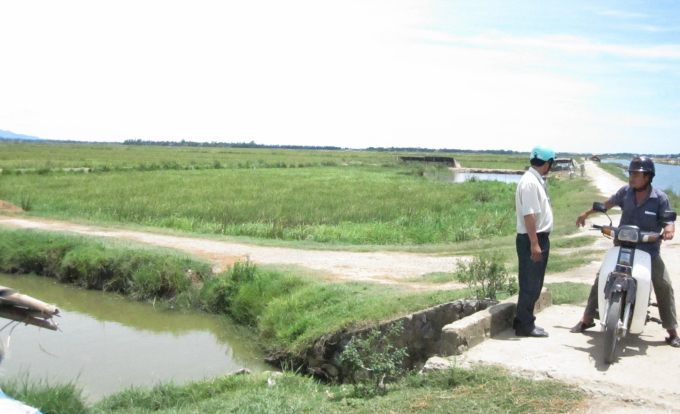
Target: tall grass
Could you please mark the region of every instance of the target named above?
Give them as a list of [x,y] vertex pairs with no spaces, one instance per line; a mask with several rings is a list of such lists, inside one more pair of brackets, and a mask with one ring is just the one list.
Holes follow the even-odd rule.
[[0,230],[0,271],[7,273],[33,273],[47,277],[55,278],[64,283],[71,283],[89,289],[107,290],[123,293],[137,299],[174,298],[184,295],[191,295],[192,280],[201,280],[211,274],[211,269],[207,263],[167,251],[128,247],[87,237],[57,234],[30,230]]
[[239,323],[251,326],[258,334],[262,348],[271,353],[281,353],[298,354],[304,351],[323,335],[367,326],[379,321],[387,320],[464,297],[466,292],[460,290],[425,292],[412,292],[396,287],[357,282],[341,283],[329,283],[321,280],[276,271],[268,268],[260,269],[248,262],[237,264],[228,271],[206,280],[201,293],[201,301],[206,309],[215,312],[228,314]]
[[13,380],[2,382],[9,395],[39,408],[46,414],[139,414],[164,413],[171,414],[216,413],[299,413],[303,412],[371,414],[376,413],[416,413],[493,412],[515,413],[536,412],[539,406],[542,413],[570,413],[582,406],[585,394],[574,387],[552,380],[536,381],[514,376],[497,368],[479,366],[469,369],[450,369],[422,374],[412,374],[397,382],[388,384],[389,394],[378,398],[354,398],[346,385],[320,383],[312,378],[295,375],[289,372],[273,377],[266,373],[249,375],[230,375],[178,385],[171,383],[159,384],[152,388],[133,388],[114,394],[91,406],[86,406],[79,390],[72,385],[47,385],[42,382],[18,384]]
[[92,174],[12,175],[0,182],[0,199],[15,201],[22,194],[32,194],[33,213],[66,219],[81,218],[98,221],[131,223],[205,233],[290,240],[307,240],[345,244],[417,244],[457,242],[513,233],[514,229],[514,186],[497,182],[481,182],[456,184],[435,182],[422,177],[399,174],[399,170],[379,168],[337,168],[180,171]]
[[[117,169],[133,169],[142,170],[195,168],[199,169],[246,168],[294,168],[316,166],[362,165],[391,167],[401,165],[399,157],[411,155],[422,156],[443,155],[438,153],[422,153],[412,154],[400,152],[300,150],[190,147],[130,146],[115,144],[80,144],[24,142],[0,142],[0,169],[46,169],[84,167],[94,168],[100,171],[111,171]],[[514,154],[455,153],[446,153],[445,156],[455,157],[465,167],[478,167],[523,169],[527,162],[528,155]]]
[[432,413],[437,414],[471,412],[492,413],[523,413],[527,412],[564,413],[580,408],[585,395],[575,387],[554,381],[535,381],[511,375],[497,368],[476,367],[469,370],[455,369],[412,375],[396,383],[388,385],[390,392],[384,396],[368,399],[352,397],[350,389],[346,386],[319,383],[310,378],[293,375],[289,373],[274,378],[275,385],[268,386],[266,374],[243,376],[229,376],[183,385],[164,384],[150,389],[132,389],[109,397],[92,407],[92,414],[107,413],[172,413],[177,414],[200,413],[364,413]]
[[628,166],[623,164],[626,161],[622,160],[622,163],[607,163],[603,162],[596,164],[600,167],[611,174],[627,183],[628,181],[628,177],[624,171]]
[[49,381],[42,379],[40,380],[32,379],[27,375],[22,375],[15,378],[3,379],[1,383],[3,391],[9,396],[30,406],[37,408],[44,414],[85,414],[89,412],[82,395],[82,391],[75,383],[58,384],[50,384]]

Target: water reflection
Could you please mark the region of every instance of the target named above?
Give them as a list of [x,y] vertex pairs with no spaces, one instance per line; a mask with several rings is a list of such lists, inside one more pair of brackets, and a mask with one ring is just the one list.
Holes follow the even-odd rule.
[[[655,165],[655,176],[653,182],[653,186],[663,190],[670,189],[676,194],[680,194],[680,166],[664,164],[656,162]],[[630,160],[620,159],[605,159],[601,162],[612,163],[617,163],[622,165],[625,175],[629,174],[624,170],[628,167]]]
[[508,183],[518,183],[522,176],[521,174],[509,174],[487,173],[456,172],[453,171],[439,171],[435,172],[429,172],[425,173],[426,177],[436,181],[443,182],[461,183],[473,180],[494,181],[498,181]]
[[0,274],[0,284],[59,306],[63,316],[57,320],[62,332],[41,330],[33,326],[16,326],[11,333],[11,341],[7,347],[9,331],[5,329],[0,334],[6,345],[6,356],[0,368],[0,374],[8,378],[29,372],[31,378],[47,378],[52,382],[77,381],[84,389],[90,400],[97,400],[103,396],[133,385],[150,386],[160,382],[173,381],[177,383],[222,375],[245,367],[255,371],[271,369],[262,362],[262,356],[226,318],[196,312],[192,313],[157,310],[152,305],[132,301],[114,294],[83,290],[57,283],[53,280],[34,276],[13,276]]

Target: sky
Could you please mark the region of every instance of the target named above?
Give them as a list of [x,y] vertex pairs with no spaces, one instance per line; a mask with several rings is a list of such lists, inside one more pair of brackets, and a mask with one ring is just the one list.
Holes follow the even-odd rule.
[[680,1],[484,0],[460,1],[414,0],[379,0],[125,1],[0,1],[0,129],[47,139],[120,142],[127,139],[180,141],[254,142],[261,144],[336,146],[353,148],[380,147],[409,147],[528,151],[535,145],[552,146],[557,152],[587,152],[680,153]]

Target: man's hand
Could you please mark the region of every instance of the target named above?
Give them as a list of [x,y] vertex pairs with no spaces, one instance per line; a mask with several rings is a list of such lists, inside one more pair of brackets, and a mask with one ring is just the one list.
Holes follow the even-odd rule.
[[579,227],[584,227],[585,225],[585,221],[588,216],[588,211],[586,211],[578,216],[576,222],[576,226]]
[[530,259],[535,262],[538,262],[542,260],[542,251],[538,243],[532,243],[531,246],[531,254]]
[[674,236],[675,226],[673,225],[666,225],[664,229],[662,236],[663,240],[667,241],[672,240]]

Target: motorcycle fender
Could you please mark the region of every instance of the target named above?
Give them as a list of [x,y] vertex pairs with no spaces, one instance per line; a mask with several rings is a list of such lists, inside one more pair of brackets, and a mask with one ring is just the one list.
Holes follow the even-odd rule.
[[[646,321],[647,311],[652,286],[651,281],[651,258],[647,252],[636,249],[634,258],[633,269],[633,278],[637,281],[637,286],[635,290],[635,303],[632,312],[629,332],[633,334],[641,334]],[[606,254],[602,265],[598,274],[598,308],[600,315],[600,321],[604,320],[605,300],[605,295],[604,290],[609,274],[615,271],[619,255],[620,247],[616,246],[609,249]]]
[[609,275],[615,270],[619,254],[620,247],[616,246],[609,249],[606,254],[598,274],[598,308],[600,316],[600,321],[604,321],[605,317],[604,313],[605,309],[605,288]]
[[652,288],[651,273],[652,266],[651,259],[651,255],[636,248],[633,269],[633,277],[637,283],[636,299],[630,326],[629,332],[633,334],[641,334],[646,323],[647,313]]

